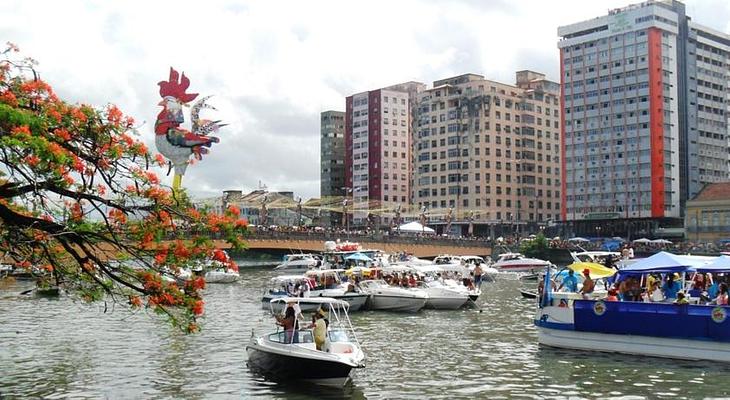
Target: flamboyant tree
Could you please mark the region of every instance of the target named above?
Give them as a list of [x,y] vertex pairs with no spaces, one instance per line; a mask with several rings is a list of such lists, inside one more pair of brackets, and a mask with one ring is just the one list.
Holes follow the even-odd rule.
[[224,253],[214,247],[213,236],[223,239],[236,248],[242,248],[247,225],[236,208],[229,208],[222,216],[195,209],[182,191],[173,191],[162,185],[151,167],[166,164],[162,155],[150,155],[144,143],[137,139],[134,120],[126,116],[115,106],[95,107],[83,104],[71,104],[58,98],[49,84],[41,80],[34,60],[19,58],[17,46],[9,45],[0,55],[0,257],[13,260],[18,267],[42,271],[51,283],[86,301],[111,301],[135,309],[150,308],[167,316],[174,325],[187,332],[195,332],[200,328],[196,320],[203,312],[202,290],[206,286],[203,277],[180,282],[163,278],[163,273],[173,275],[182,267],[211,258],[236,266]]

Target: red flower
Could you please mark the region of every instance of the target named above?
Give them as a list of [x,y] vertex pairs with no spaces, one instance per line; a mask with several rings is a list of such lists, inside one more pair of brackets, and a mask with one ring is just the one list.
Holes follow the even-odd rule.
[[139,296],[131,296],[129,301],[131,306],[134,308],[139,308],[143,305],[142,301]]
[[192,311],[194,315],[198,316],[203,314],[204,310],[204,302],[201,300],[196,300],[192,308]]
[[227,210],[230,213],[236,216],[237,218],[240,214],[240,209],[237,207],[233,205],[230,205]]
[[227,256],[225,252],[220,249],[214,249],[213,252],[213,260],[221,262],[227,262],[228,257]]
[[56,136],[64,141],[70,141],[72,137],[70,133],[66,130],[61,128],[54,130],[54,133]]
[[35,155],[29,155],[25,158],[25,162],[32,167],[33,167],[37,166],[40,162],[40,158]]

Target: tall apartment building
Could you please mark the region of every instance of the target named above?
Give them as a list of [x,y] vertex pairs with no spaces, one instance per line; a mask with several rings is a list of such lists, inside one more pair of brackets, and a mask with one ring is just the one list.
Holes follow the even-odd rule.
[[417,93],[425,88],[424,84],[416,82],[405,83],[351,95],[346,98],[345,137],[346,154],[345,165],[347,196],[351,198],[354,225],[362,225],[368,216],[368,209],[410,204],[411,181],[412,104]]
[[[340,111],[325,111],[321,113],[320,122],[321,157],[320,168],[320,194],[322,198],[344,196],[345,192],[345,113]],[[333,211],[321,213],[321,224],[325,226],[337,225],[341,219],[341,214]]]
[[686,16],[684,5],[676,0],[645,2],[610,11],[607,15],[559,28],[564,138],[563,178],[565,199],[561,218],[573,222],[577,234],[605,233],[629,235],[637,230],[649,235],[656,227],[680,225],[684,202],[698,193],[704,184],[729,179],[728,120],[730,36],[696,24]]
[[559,219],[561,191],[560,136],[560,113],[559,84],[546,80],[543,74],[530,71],[516,72],[516,86],[483,79],[482,75],[468,74],[435,81],[432,88],[419,93],[415,136],[414,179],[414,202],[419,208],[426,207],[431,215],[453,215],[453,226],[465,233],[470,221],[475,225],[475,234],[496,236],[516,231],[534,230],[540,225]]
[[321,135],[321,186],[320,195],[323,197],[340,196],[344,196],[345,178],[345,113],[340,111],[325,111],[321,113],[320,125]]

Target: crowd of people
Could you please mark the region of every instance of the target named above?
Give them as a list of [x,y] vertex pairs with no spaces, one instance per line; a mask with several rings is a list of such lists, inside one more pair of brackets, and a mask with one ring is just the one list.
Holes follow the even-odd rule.
[[[720,274],[687,273],[683,278],[682,273],[674,273],[661,274],[657,273],[640,276],[631,275],[615,280],[605,279],[604,284],[607,289],[605,301],[659,302],[664,303],[687,304],[691,301],[700,304],[728,305],[728,288],[730,284],[730,275]],[[571,270],[564,276],[559,286],[553,284],[553,289],[557,291],[580,293],[587,299],[593,299],[596,283],[590,276],[590,270],[586,269],[583,273],[583,285],[579,288],[577,276]],[[542,293],[542,283],[540,289]]]

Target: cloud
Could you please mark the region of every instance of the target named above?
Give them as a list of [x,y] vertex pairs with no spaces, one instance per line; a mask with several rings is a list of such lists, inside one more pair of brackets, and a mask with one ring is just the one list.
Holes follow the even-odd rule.
[[[38,60],[41,73],[65,100],[100,105],[114,103],[140,123],[140,135],[154,148],[153,124],[159,109],[158,81],[165,79],[171,65],[190,76],[192,91],[216,95],[210,101],[220,109],[209,116],[230,123],[219,134],[221,140],[201,162],[188,169],[184,184],[194,195],[215,195],[226,189],[254,189],[260,181],[272,189],[291,190],[306,198],[319,195],[319,112],[326,110],[344,110],[344,96],[409,80],[428,82],[468,72],[478,73],[489,79],[512,83],[515,70],[531,69],[546,73],[549,79],[558,79],[557,27],[606,14],[606,10],[627,5],[630,0],[505,1],[460,0],[446,3],[434,0],[372,1],[365,4],[327,0],[315,4],[298,1],[269,2],[219,1],[193,2],[89,2],[78,0],[42,3],[12,0],[0,2],[0,37],[18,44],[24,52]],[[725,32],[730,31],[730,2],[719,0],[687,0],[687,11],[693,20]]]

